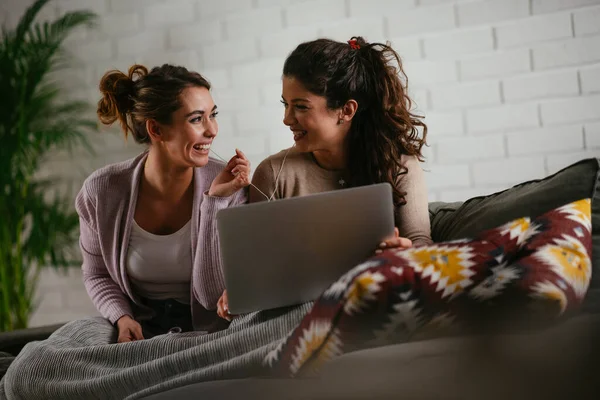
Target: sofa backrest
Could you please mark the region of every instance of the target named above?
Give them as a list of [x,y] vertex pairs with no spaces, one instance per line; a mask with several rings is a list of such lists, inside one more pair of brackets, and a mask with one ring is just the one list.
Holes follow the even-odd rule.
[[482,231],[493,228],[517,218],[527,216],[534,218],[552,209],[583,198],[592,198],[592,261],[593,269],[587,304],[600,312],[600,158],[591,158],[577,162],[546,178],[525,182],[503,191],[489,195],[476,197],[463,202],[448,203],[433,202],[429,206],[433,242],[442,242],[471,237]]

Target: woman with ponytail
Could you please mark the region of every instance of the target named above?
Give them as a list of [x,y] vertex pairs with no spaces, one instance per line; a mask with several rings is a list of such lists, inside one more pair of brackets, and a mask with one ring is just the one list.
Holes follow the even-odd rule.
[[[283,122],[294,134],[295,146],[292,151],[285,150],[266,159],[257,168],[252,182],[266,193],[278,198],[292,197],[349,187],[385,182],[392,184],[397,229],[402,237],[388,241],[387,246],[405,246],[431,243],[427,193],[423,173],[419,162],[423,160],[422,149],[426,142],[427,128],[421,117],[411,111],[412,103],[407,93],[407,81],[399,55],[388,44],[368,43],[361,37],[355,37],[346,43],[323,39],[300,44],[286,59],[283,70],[282,102],[285,109]],[[263,201],[266,197],[250,187],[250,201]],[[281,170],[280,177],[276,184],[276,174]],[[286,153],[285,165],[281,168]]]
[[[283,122],[294,134],[295,146],[267,158],[256,168],[249,194],[250,202],[287,198],[352,187],[387,182],[392,185],[395,210],[396,236],[384,241],[380,248],[403,247],[432,243],[430,229],[427,192],[423,172],[419,163],[423,160],[422,149],[426,142],[427,128],[421,117],[411,112],[412,104],[407,92],[407,81],[399,55],[388,44],[368,43],[361,37],[354,37],[346,43],[325,39],[320,39],[300,44],[286,59],[283,70],[281,101],[285,109]],[[219,301],[218,313],[225,318],[228,301],[226,291]]]
[[226,165],[209,158],[210,147],[218,132],[217,108],[212,99],[209,82],[199,74],[178,66],[166,65],[148,70],[142,65],[133,65],[126,74],[119,71],[109,71],[102,77],[99,88],[102,94],[97,110],[99,120],[106,126],[118,121],[126,137],[130,134],[136,142],[147,145],[146,149],[135,158],[100,169],[87,178],[76,199],[76,208],[80,218],[80,245],[83,257],[83,273],[86,290],[100,313],[118,328],[118,342],[133,341],[169,332],[200,330],[212,331],[224,328],[226,324],[215,312],[217,301],[224,289],[216,227],[216,214],[218,210],[246,202],[245,187],[249,185],[250,163],[239,149]]

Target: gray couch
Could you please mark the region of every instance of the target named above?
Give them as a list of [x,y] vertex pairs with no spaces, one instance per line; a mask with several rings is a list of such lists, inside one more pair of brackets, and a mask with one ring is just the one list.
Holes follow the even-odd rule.
[[297,379],[242,379],[201,383],[187,386],[144,398],[148,400],[187,399],[341,399],[524,399],[600,399],[597,361],[599,356],[600,315],[588,315],[575,318],[551,330],[530,334],[440,338],[378,348],[346,354],[329,363],[318,377]]
[[[600,159],[593,158],[578,162],[547,178],[524,183],[495,194],[473,198],[463,203],[430,203],[430,212],[433,240],[439,242],[467,237],[525,215],[534,217],[564,204],[584,198],[592,198],[593,252],[593,267],[592,280],[581,314],[567,322],[550,330],[515,334],[506,332],[491,336],[435,338],[347,354],[329,363],[317,378],[291,380],[258,378],[210,382],[191,385],[148,397],[148,400],[200,398],[276,398],[305,399],[405,398],[410,399],[433,398],[470,399],[491,398],[599,398],[598,381],[593,374],[600,341],[600,218]],[[52,326],[0,334],[0,350],[15,353],[27,342],[46,338],[58,326]]]

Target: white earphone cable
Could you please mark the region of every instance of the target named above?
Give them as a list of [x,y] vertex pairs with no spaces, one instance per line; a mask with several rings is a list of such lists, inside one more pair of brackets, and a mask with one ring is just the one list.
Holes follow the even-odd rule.
[[[275,184],[273,192],[270,197],[268,196],[261,190],[255,185],[251,183],[249,184],[253,187],[269,201],[269,202],[273,200],[274,197],[277,190],[277,187],[280,175],[282,171],[287,157],[289,152],[295,145],[295,144],[287,150],[275,180]],[[227,163],[228,161],[226,160],[217,153],[211,148],[210,151],[216,156],[224,162]]]
[[277,187],[280,175],[283,169],[288,154],[295,145],[295,142],[294,145],[287,150],[282,161],[282,163],[279,170],[275,180],[275,183],[273,192],[270,198],[268,198],[268,201],[272,201],[274,197],[277,190]]

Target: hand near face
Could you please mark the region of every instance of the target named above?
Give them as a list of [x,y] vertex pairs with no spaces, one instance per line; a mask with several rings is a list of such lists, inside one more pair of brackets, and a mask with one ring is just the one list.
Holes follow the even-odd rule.
[[247,187],[250,183],[250,162],[241,150],[236,149],[236,155],[231,158],[225,167],[217,177],[213,181],[208,193],[210,196],[223,197],[229,197],[242,188]]

